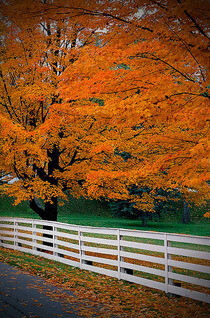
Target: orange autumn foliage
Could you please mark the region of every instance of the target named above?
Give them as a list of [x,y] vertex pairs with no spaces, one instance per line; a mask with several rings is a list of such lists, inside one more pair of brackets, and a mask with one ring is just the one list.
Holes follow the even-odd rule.
[[[3,1],[0,6],[1,21],[0,108],[0,169],[11,177],[18,176],[18,181],[9,187],[7,192],[16,198],[16,203],[26,200],[30,200],[30,206],[44,219],[57,220],[57,199],[66,200],[66,189],[75,196],[86,196],[94,198],[127,199],[133,200],[138,208],[152,210],[153,201],[157,188],[170,189],[178,189],[184,193],[186,199],[200,203],[209,196],[207,171],[208,163],[208,107],[209,97],[208,32],[207,15],[208,0],[182,1],[168,0],[163,3],[159,1],[115,1],[81,0],[74,1],[52,0],[22,1],[13,0],[8,3]],[[129,196],[129,189],[132,185],[151,188],[151,192],[143,197]],[[45,207],[38,205],[36,199],[44,199]],[[129,154],[127,160],[122,154]]]

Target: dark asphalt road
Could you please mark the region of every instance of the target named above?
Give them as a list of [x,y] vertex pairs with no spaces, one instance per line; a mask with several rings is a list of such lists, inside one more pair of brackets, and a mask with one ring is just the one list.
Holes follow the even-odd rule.
[[[64,304],[59,300],[59,289],[49,284],[46,284],[42,278],[31,276],[16,269],[6,264],[0,262],[0,317],[3,318],[37,318],[54,318],[52,317],[72,318],[81,317],[81,315],[77,314],[76,305],[68,302]],[[74,297],[73,293],[69,291],[64,291],[70,296]],[[49,298],[54,293],[57,298]],[[63,297],[62,292],[60,292],[60,297]]]

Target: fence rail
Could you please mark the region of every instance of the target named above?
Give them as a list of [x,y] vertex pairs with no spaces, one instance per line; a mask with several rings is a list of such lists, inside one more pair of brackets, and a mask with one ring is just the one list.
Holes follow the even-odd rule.
[[183,296],[210,303],[210,237],[203,237],[177,234],[142,231],[123,229],[101,228],[74,225],[47,221],[16,218],[4,218],[0,217],[0,246],[33,254],[64,263],[68,265],[95,272],[160,290],[170,294]]

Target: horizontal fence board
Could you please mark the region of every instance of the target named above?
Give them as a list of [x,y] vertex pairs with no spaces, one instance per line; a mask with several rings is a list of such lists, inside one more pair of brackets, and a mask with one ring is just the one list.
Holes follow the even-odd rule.
[[33,234],[31,233],[32,234],[25,233],[15,232],[15,234],[14,232],[15,236],[29,238],[33,238]]
[[163,283],[152,280],[147,279],[131,275],[123,273],[121,273],[121,279],[127,280],[127,281],[135,283],[149,287],[157,289],[164,291],[165,291],[165,284]]
[[196,250],[185,249],[180,248],[168,247],[168,253],[171,254],[178,255],[182,255],[184,256],[198,258],[203,259],[210,260],[210,254],[209,252],[205,252]]
[[28,241],[17,238],[16,237],[15,242],[18,243],[26,245],[33,246],[34,245],[33,241]]
[[54,231],[50,230],[44,229],[33,228],[33,232],[36,233],[38,233],[50,235],[54,235]]
[[127,262],[121,261],[120,263],[120,267],[123,268],[127,269],[131,269],[139,271],[148,273],[159,276],[165,277],[165,270],[161,270],[149,267],[137,265],[138,264],[132,264]]
[[58,230],[65,230],[74,231],[78,232],[79,226],[80,225],[74,225],[57,222],[54,222],[54,227],[59,231],[57,232],[61,232]]
[[0,224],[0,228],[3,228],[1,229],[5,228],[9,228],[13,229],[14,228],[14,224]]
[[1,234],[2,236],[2,234],[7,235],[11,235],[9,236],[14,235],[15,232],[13,231],[4,231],[4,230],[0,232]]
[[[54,251],[54,247],[52,247],[47,245],[41,244],[37,244],[36,242],[36,248],[38,249],[45,250],[53,252]],[[44,253],[43,255],[45,255]]]
[[14,249],[14,244],[2,243],[0,245],[1,246],[5,248],[7,248]]
[[92,233],[96,234],[111,235],[115,235],[116,237],[117,233],[116,229],[100,228],[86,227],[80,226],[80,232],[83,233]]
[[136,242],[130,241],[121,240],[120,243],[121,246],[124,247],[136,248],[139,249],[153,251],[160,252],[164,252],[165,250],[164,246],[149,244],[140,243]]
[[17,246],[16,244],[15,250],[22,251],[20,252],[30,253],[31,254],[32,253],[32,249],[20,246]]
[[177,268],[182,268],[190,270],[195,271],[206,273],[209,273],[210,275],[210,267],[208,266],[196,264],[186,262],[171,260],[170,258],[168,261],[168,265],[170,266],[179,267]]
[[118,272],[116,271],[111,270],[100,267],[92,266],[93,265],[82,264],[82,268],[87,270],[95,272],[101,274],[112,277],[117,278],[118,278]]
[[28,231],[32,232],[30,231],[32,231],[32,227],[22,226],[23,225],[19,226],[21,225],[17,225],[16,224],[15,229],[19,230]]
[[117,240],[105,239],[100,238],[96,237],[98,238],[83,236],[80,237],[82,242],[91,242],[97,244],[102,244],[106,245],[117,246],[118,244]]
[[168,278],[169,278],[183,282],[187,282],[188,283],[197,285],[209,288],[210,286],[210,280],[203,279],[190,276],[186,275],[179,274],[177,273],[169,272],[168,274]]
[[82,255],[82,260],[86,260],[91,261],[98,263],[99,263],[110,265],[117,266],[118,264],[116,260],[114,260],[98,257],[93,256],[85,255],[86,254]]
[[37,250],[32,253],[38,256],[52,260],[56,259],[55,258],[55,256],[51,254],[46,253],[41,251],[37,251]]
[[55,244],[70,248],[75,249],[79,250],[77,249],[79,249],[79,245],[77,244],[75,244],[64,241],[56,239],[54,240]]
[[[16,218],[10,217],[0,217],[0,223],[7,222],[11,222],[9,223],[14,222],[14,219]],[[22,218],[18,218],[19,220]]]
[[210,246],[210,239],[205,237],[197,236],[191,237],[193,236],[189,236],[178,234],[167,234],[167,240],[169,241],[185,243],[191,244],[204,245]]
[[124,251],[120,251],[120,256],[134,259],[146,261],[154,263],[163,264],[165,264],[165,259],[160,257],[156,257],[142,254],[129,252]]
[[50,238],[42,236],[41,237],[39,236],[34,236],[33,238],[34,240],[48,243],[52,243],[53,244],[54,243],[54,239],[52,238]]
[[188,297],[196,300],[203,301],[209,303],[210,303],[210,295],[199,292],[192,290],[187,289],[178,287],[172,285],[168,285],[168,292],[178,295]]
[[82,251],[86,251],[102,254],[114,255],[118,255],[118,250],[111,249],[101,248],[89,246],[82,245],[81,248]]
[[[3,236],[0,235],[0,241],[4,242],[2,241],[14,241],[14,236],[11,237]],[[1,242],[0,242],[0,243],[1,243]]]
[[54,257],[54,260],[59,262],[62,263],[63,263],[70,266],[76,267],[80,267],[80,263],[78,260],[78,262],[73,260],[60,257],[58,255]]
[[65,233],[63,232],[59,232],[55,231],[54,234],[58,237],[66,238],[76,240],[78,241],[79,240],[79,236],[74,234]]
[[157,232],[138,231],[132,230],[120,229],[120,235],[127,236],[135,237],[139,238],[143,238],[159,240],[164,240],[164,234]]
[[13,218],[14,222],[20,224],[18,223],[28,224],[32,224],[35,220],[28,219],[24,218]]
[[56,253],[65,255],[75,258],[80,258],[80,254],[79,253],[75,253],[71,251],[63,250],[64,249],[55,248],[54,251]]
[[54,221],[51,221],[43,220],[34,219],[33,222],[33,224],[37,225],[48,226],[55,226],[53,225],[57,222]]

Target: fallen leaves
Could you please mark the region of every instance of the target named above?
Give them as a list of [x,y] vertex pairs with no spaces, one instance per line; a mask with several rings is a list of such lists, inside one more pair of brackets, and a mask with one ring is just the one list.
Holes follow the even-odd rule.
[[[33,287],[38,289],[41,292],[48,295],[51,299],[61,302],[65,311],[65,304],[72,304],[72,309],[75,305],[79,305],[79,314],[84,317],[90,318],[94,317],[107,318],[114,316],[120,318],[134,318],[138,317],[143,318],[181,317],[186,318],[194,316],[194,318],[208,317],[208,305],[203,303],[182,297],[170,299],[165,293],[138,285],[100,275],[75,268],[39,257],[22,253],[18,251],[12,251],[0,248],[0,261],[17,266],[22,270],[27,269],[30,274],[42,276],[46,282],[51,284],[57,287],[57,291],[53,292],[42,286],[34,284]],[[74,295],[69,295],[68,291],[72,291]],[[49,279],[49,271],[51,275]]]

